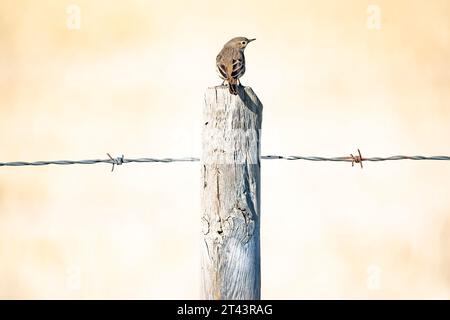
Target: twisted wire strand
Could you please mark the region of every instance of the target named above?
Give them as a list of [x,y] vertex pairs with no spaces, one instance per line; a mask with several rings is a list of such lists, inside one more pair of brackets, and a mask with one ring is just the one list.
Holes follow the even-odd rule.
[[192,157],[176,158],[124,158],[124,156],[114,158],[109,154],[107,154],[110,159],[98,159],[76,160],[63,160],[41,161],[26,162],[22,161],[4,162],[0,162],[0,167],[5,166],[9,167],[30,166],[62,165],[87,164],[107,163],[112,165],[112,172],[116,165],[121,165],[125,163],[159,163],[182,162],[197,162],[201,159]]
[[[295,160],[318,161],[329,161],[346,162],[350,162],[355,161],[350,157],[329,157],[307,156],[290,156],[270,155],[260,157],[263,159],[274,160],[282,159],[285,160]],[[360,161],[371,161],[375,162],[384,161],[407,160],[437,160],[450,161],[450,156],[411,156],[395,155],[397,156],[381,157],[371,157],[367,158],[365,157]]]
[[197,158],[192,158],[186,157],[188,158],[138,158],[132,159],[124,158],[121,160],[116,162],[115,160],[107,159],[100,159],[78,160],[64,160],[42,161],[26,162],[22,161],[4,162],[0,162],[0,167],[5,166],[13,167],[20,166],[34,166],[57,165],[62,165],[85,164],[92,164],[103,163],[119,165],[126,163],[145,163],[158,162],[162,163],[177,162],[197,162],[201,160]]

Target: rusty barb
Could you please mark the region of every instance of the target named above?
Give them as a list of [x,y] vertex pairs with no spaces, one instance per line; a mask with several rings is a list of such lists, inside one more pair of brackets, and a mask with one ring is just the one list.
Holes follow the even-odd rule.
[[360,149],[357,149],[358,153],[359,154],[355,156],[352,154],[350,154],[352,164],[352,168],[356,162],[357,165],[359,163],[361,167],[361,169],[363,169],[363,165],[362,163],[364,160],[361,154]]

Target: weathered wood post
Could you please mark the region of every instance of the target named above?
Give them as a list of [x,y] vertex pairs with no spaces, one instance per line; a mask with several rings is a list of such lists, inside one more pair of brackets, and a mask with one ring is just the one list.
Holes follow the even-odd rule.
[[236,96],[230,94],[226,86],[218,86],[207,89],[205,97],[202,162],[202,271],[202,290],[204,299],[260,299],[260,141],[263,106],[250,87],[240,87]]

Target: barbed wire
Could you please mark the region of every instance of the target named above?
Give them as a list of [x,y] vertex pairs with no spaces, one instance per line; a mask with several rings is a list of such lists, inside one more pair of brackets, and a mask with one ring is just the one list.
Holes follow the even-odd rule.
[[21,161],[7,162],[0,162],[0,167],[5,166],[15,167],[20,166],[35,166],[58,165],[63,165],[86,164],[92,164],[103,163],[112,164],[112,168],[111,171],[114,171],[115,165],[121,165],[127,163],[152,163],[187,162],[195,162],[201,160],[198,158],[187,157],[183,158],[125,158],[124,155],[117,157],[113,157],[107,152],[109,159],[99,159],[77,160],[65,160],[43,161],[25,162]]
[[[108,159],[69,160],[38,161],[30,162],[17,161],[11,162],[0,162],[0,167],[38,166],[55,165],[95,164],[100,163],[105,163],[113,165],[111,171],[114,171],[115,166],[127,163],[161,163],[184,162],[199,162],[201,159],[194,157],[172,158],[125,158],[124,155],[117,157],[113,157],[107,152]],[[358,154],[356,155],[350,154],[349,156],[337,157],[302,156],[265,155],[260,157],[261,159],[268,160],[285,160],[292,161],[296,160],[313,161],[344,162],[351,162],[353,166],[358,163],[363,168],[362,162],[366,161],[374,162],[387,161],[410,160],[425,160],[450,161],[450,156],[408,156],[400,155],[385,157],[362,157],[360,150],[358,148]]]
[[302,156],[276,156],[270,155],[261,157],[264,159],[274,159],[295,160],[318,161],[346,162],[351,162],[353,167],[356,162],[360,164],[361,168],[363,168],[362,162],[367,161],[374,162],[387,161],[410,160],[429,160],[446,161],[450,161],[450,156],[418,156],[420,155],[412,156],[408,156],[400,155],[385,157],[362,157],[360,150],[358,148],[358,154],[356,155],[350,154],[350,156],[338,157],[322,157],[312,156],[308,157]]

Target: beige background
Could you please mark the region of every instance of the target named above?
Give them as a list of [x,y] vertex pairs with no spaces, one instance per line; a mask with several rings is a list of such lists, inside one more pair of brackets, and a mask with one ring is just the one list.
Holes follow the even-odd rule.
[[[0,161],[104,158],[106,152],[131,157],[199,156],[200,148],[201,112],[205,87],[221,83],[214,69],[215,56],[225,41],[239,35],[258,38],[246,49],[247,72],[241,82],[252,86],[264,104],[262,153],[343,156],[361,149],[366,156],[450,154],[450,42],[450,4],[449,0],[367,1],[359,0],[325,1],[113,1],[0,0]],[[173,164],[135,164],[118,167],[112,174],[108,165],[18,168],[0,168],[0,298],[199,298],[200,169],[198,163]],[[403,162],[367,163],[363,171],[344,163],[262,162],[262,298],[450,298],[450,164],[446,162]],[[381,30],[367,28],[368,6],[375,3],[381,10]],[[67,5],[76,4],[81,8],[81,24],[78,30],[68,28]]]

